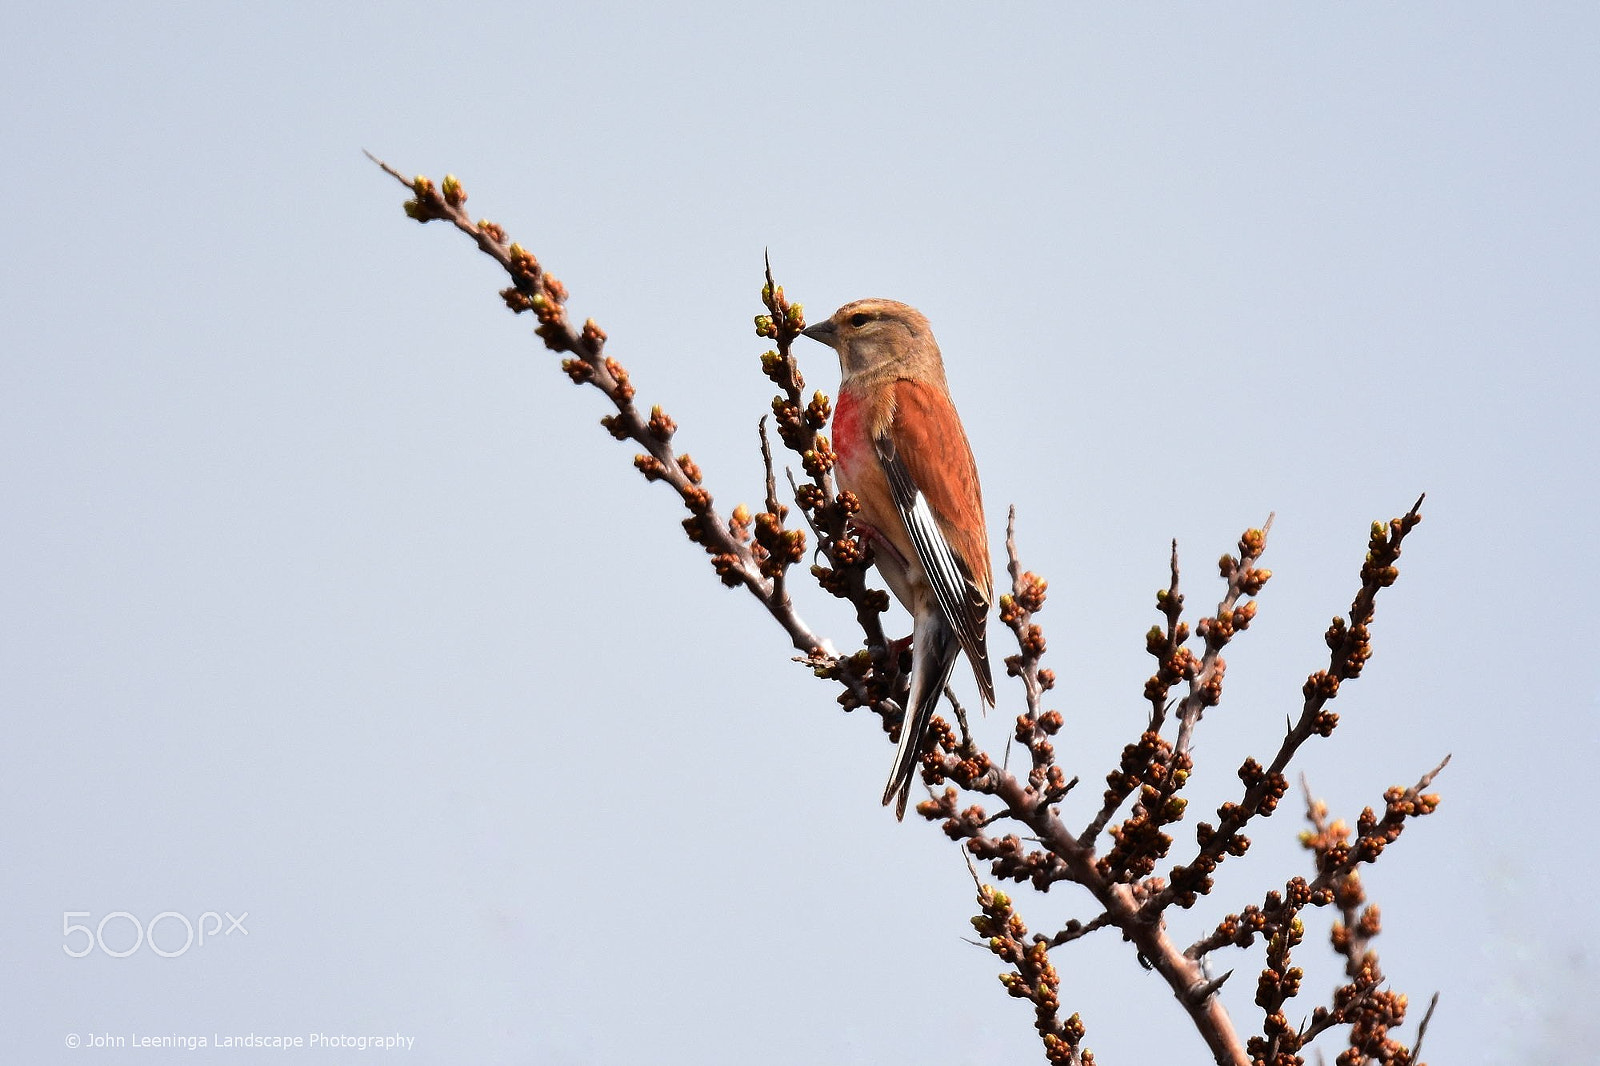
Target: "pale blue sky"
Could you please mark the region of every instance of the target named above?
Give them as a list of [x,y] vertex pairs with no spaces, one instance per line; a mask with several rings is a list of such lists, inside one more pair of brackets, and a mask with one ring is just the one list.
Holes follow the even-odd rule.
[[[0,36],[0,147],[12,177],[0,269],[0,474],[6,566],[0,621],[0,1057],[25,1063],[352,1062],[355,1052],[69,1050],[72,1034],[405,1033],[414,1063],[867,1063],[1039,1061],[1028,1010],[999,989],[996,960],[966,943],[973,889],[957,852],[931,825],[895,822],[876,802],[891,751],[871,719],[841,714],[751,602],[723,589],[677,528],[678,509],[597,426],[601,398],[573,388],[494,294],[504,281],[462,238],[402,217],[403,192],[359,154],[466,181],[474,209],[501,222],[570,286],[574,315],[598,318],[647,403],[664,403],[722,503],[760,497],[754,426],[772,391],[757,366],[761,250],[814,316],[869,294],[911,301],[932,319],[983,474],[995,548],[1012,502],[1027,563],[1052,582],[1045,623],[1080,810],[1143,721],[1144,634],[1171,537],[1179,538],[1192,604],[1215,600],[1212,562],[1247,527],[1277,512],[1258,624],[1233,647],[1224,704],[1201,729],[1193,810],[1231,798],[1242,757],[1265,754],[1353,589],[1368,523],[1430,498],[1376,622],[1376,658],[1337,703],[1344,725],[1299,764],[1346,818],[1453,752],[1439,814],[1416,825],[1366,878],[1388,926],[1377,944],[1392,982],[1419,1002],[1443,992],[1427,1058],[1440,1063],[1538,1062],[1596,1041],[1595,858],[1582,825],[1600,712],[1593,629],[1600,317],[1600,16],[1591,5],[1232,5],[1096,9],[1053,5],[465,5],[13,5]],[[1058,952],[1064,998],[1103,1064],[1204,1059],[1180,1011],[1112,938]],[[248,930],[174,957],[66,957],[62,914],[249,912]],[[1193,935],[1305,867],[1289,804],[1178,932]],[[1249,1032],[1257,952],[1220,957],[1237,1020]],[[1319,925],[1303,950],[1306,1014],[1335,982]],[[1039,929],[1090,913],[1081,891],[1019,901]],[[801,609],[840,640],[848,619],[819,593]],[[980,729],[997,746],[1021,696],[1011,689]],[[831,390],[831,356],[810,345],[804,371]]]

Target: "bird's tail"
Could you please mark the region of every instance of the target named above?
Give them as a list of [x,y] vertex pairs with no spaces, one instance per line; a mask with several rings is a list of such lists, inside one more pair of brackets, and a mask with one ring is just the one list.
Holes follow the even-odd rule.
[[959,641],[938,611],[928,611],[918,620],[913,633],[912,670],[905,715],[891,773],[882,801],[885,806],[895,799],[897,821],[903,818],[921,752],[923,739],[960,651]]

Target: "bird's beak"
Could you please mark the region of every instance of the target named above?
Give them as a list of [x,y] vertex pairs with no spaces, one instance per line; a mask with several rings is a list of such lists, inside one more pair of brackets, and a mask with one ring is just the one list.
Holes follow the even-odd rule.
[[818,323],[803,330],[801,335],[822,343],[830,347],[834,347],[837,336],[837,325],[830,319]]

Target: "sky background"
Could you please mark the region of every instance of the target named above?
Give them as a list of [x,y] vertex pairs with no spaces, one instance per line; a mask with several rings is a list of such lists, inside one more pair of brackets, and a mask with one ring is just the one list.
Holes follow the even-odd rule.
[[[1384,914],[1383,969],[1418,1005],[1442,992],[1426,1053],[1434,1063],[1543,1062],[1597,1042],[1596,860],[1585,817],[1600,711],[1593,632],[1600,325],[1600,15],[1592,5],[694,5],[34,4],[9,11],[0,40],[0,149],[12,179],[0,261],[0,703],[0,1047],[16,1063],[355,1062],[358,1052],[71,1049],[94,1035],[406,1035],[413,1049],[365,1055],[421,1063],[975,1063],[1041,1061],[1028,1007],[1002,994],[997,960],[967,942],[974,889],[957,850],[926,822],[897,823],[877,802],[891,751],[872,717],[842,714],[751,599],[723,589],[677,526],[682,512],[596,424],[604,399],[574,387],[495,294],[505,279],[457,233],[404,218],[404,192],[360,154],[466,184],[474,212],[498,220],[570,287],[572,315],[598,319],[646,403],[664,404],[722,506],[761,497],[755,426],[773,391],[758,369],[761,252],[814,319],[864,295],[904,299],[931,317],[982,473],[996,560],[1010,503],[1026,564],[1051,580],[1045,614],[1064,766],[1084,778],[1066,813],[1087,821],[1106,771],[1145,721],[1143,635],[1176,536],[1192,606],[1216,602],[1215,558],[1275,511],[1258,622],[1231,647],[1224,702],[1201,727],[1191,801],[1197,818],[1237,792],[1237,764],[1272,752],[1331,616],[1348,608],[1369,525],[1429,498],[1376,620],[1374,661],[1336,701],[1342,727],[1297,764],[1347,819],[1452,753],[1438,814],[1415,824],[1364,880]],[[1205,1051],[1161,983],[1105,933],[1057,952],[1065,1013],[1080,1011],[1101,1064],[1205,1060]],[[67,957],[64,928],[115,914],[246,914],[245,929],[177,954]],[[1174,932],[1184,943],[1307,866],[1292,801]],[[1239,1028],[1252,1032],[1260,949],[1217,956]],[[1319,914],[1301,952],[1304,1016],[1338,981]],[[1018,900],[1035,930],[1093,914],[1079,889]],[[849,620],[825,595],[802,589],[801,613],[843,643]],[[979,737],[998,747],[1022,695],[1005,686]],[[802,368],[818,388],[836,385],[831,353],[810,344]],[[104,928],[113,951],[133,940],[120,917]]]

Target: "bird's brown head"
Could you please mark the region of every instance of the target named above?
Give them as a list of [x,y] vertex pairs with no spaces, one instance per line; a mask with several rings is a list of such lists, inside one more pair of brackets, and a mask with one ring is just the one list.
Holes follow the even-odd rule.
[[803,335],[832,347],[838,354],[844,382],[866,384],[869,379],[906,377],[945,383],[941,357],[927,319],[913,307],[896,301],[883,299],[864,299],[849,303],[840,308],[828,319],[804,330]]

